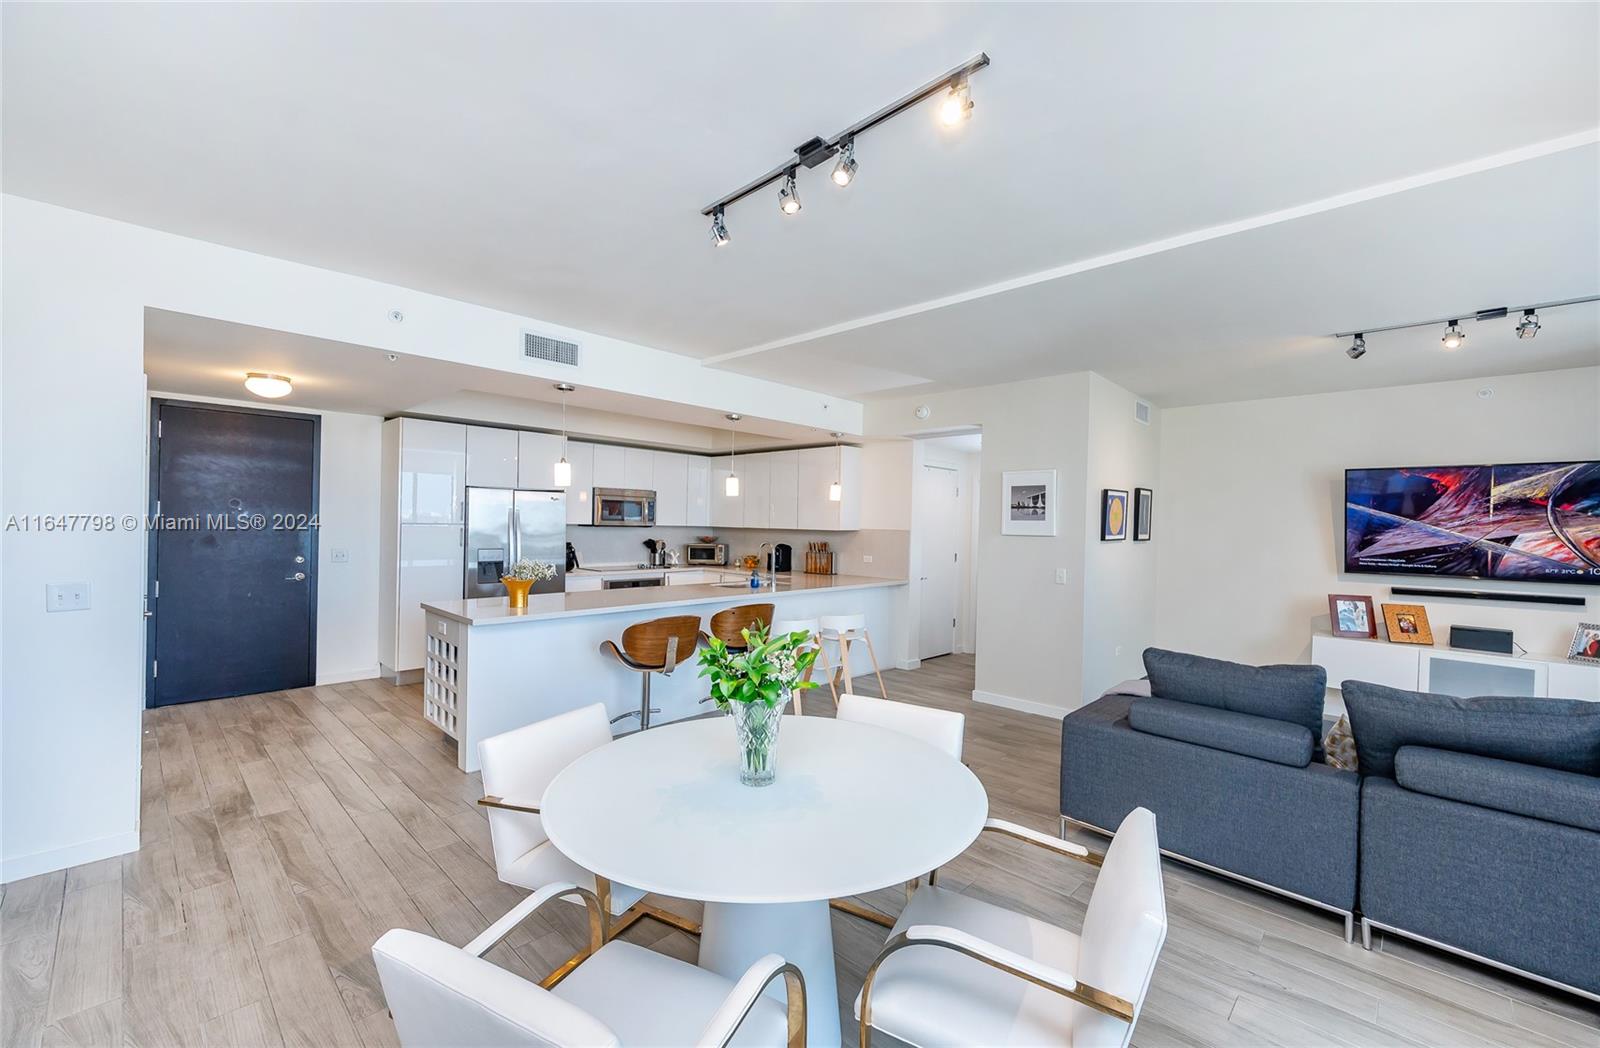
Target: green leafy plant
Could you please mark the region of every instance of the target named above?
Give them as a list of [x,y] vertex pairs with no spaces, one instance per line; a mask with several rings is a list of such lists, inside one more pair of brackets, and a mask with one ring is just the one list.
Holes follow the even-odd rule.
[[528,559],[523,559],[516,562],[505,574],[504,578],[519,580],[540,582],[547,581],[556,577],[556,568],[553,563]]
[[773,707],[785,702],[791,692],[817,687],[818,683],[802,679],[817,657],[815,649],[801,649],[810,636],[802,630],[770,638],[767,626],[757,620],[753,627],[740,631],[747,648],[743,651],[733,651],[720,639],[712,637],[699,653],[700,676],[710,678],[712,698],[720,708],[726,709],[730,703],[761,703]]

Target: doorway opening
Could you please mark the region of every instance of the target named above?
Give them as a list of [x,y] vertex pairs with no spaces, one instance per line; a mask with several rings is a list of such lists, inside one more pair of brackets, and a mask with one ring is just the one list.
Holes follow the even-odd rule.
[[913,456],[913,501],[915,516],[912,532],[912,561],[917,625],[911,637],[918,661],[955,653],[971,654],[976,652],[975,596],[977,575],[976,524],[982,441],[979,429],[969,428],[918,437]]

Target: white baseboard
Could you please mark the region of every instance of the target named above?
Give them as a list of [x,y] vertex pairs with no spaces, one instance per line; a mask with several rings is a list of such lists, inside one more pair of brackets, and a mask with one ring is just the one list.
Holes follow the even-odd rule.
[[327,686],[380,677],[381,668],[376,665],[353,670],[318,672],[316,679],[316,686]]
[[920,668],[921,662],[920,658],[915,660],[900,660],[896,662],[896,668],[903,670],[915,670]]
[[0,862],[0,883],[8,884],[18,880],[136,851],[139,847],[139,832],[135,830],[65,847],[6,859]]
[[1066,708],[992,692],[974,689],[972,693],[973,701],[997,706],[1039,716],[1059,719],[1072,711]]

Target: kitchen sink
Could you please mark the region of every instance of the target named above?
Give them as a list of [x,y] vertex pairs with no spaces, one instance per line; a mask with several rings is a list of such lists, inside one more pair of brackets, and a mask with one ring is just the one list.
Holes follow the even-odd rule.
[[[752,592],[771,592],[775,590],[787,590],[793,585],[789,582],[779,581],[776,585],[763,581],[759,590],[751,590]],[[748,580],[714,583],[708,584],[718,588],[750,590]]]

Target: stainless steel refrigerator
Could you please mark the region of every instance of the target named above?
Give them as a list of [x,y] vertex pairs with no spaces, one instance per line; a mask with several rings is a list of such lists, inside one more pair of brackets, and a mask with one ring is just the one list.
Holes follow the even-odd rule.
[[534,585],[533,593],[563,592],[565,588],[565,538],[566,526],[565,493],[561,491],[519,490],[470,486],[466,488],[466,536],[464,594],[466,598],[503,596],[506,590],[499,578],[518,561],[524,559],[548,562],[556,568],[555,578]]

